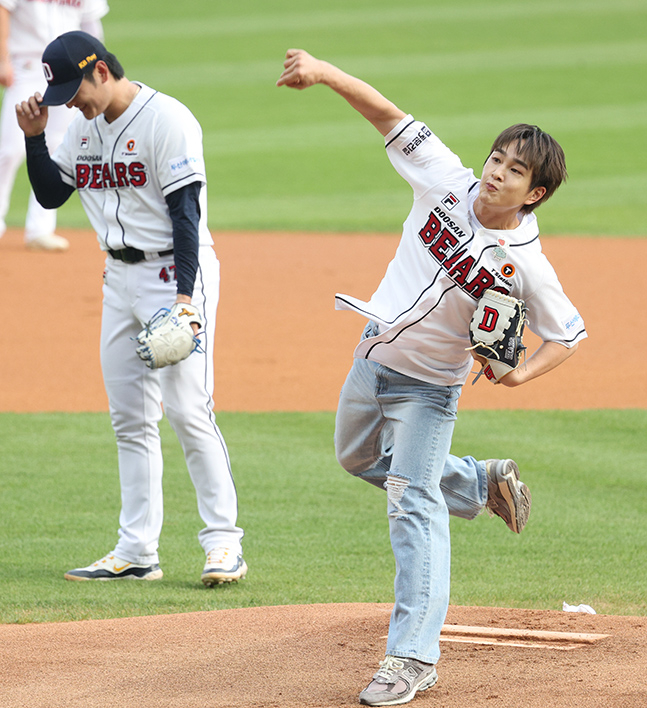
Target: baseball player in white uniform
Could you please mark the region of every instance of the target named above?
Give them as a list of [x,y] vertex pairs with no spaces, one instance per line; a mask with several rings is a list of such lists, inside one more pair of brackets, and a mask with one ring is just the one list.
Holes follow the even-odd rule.
[[[59,35],[67,31],[84,30],[103,41],[102,18],[110,11],[105,0],[0,0],[0,84],[5,87],[0,118],[0,237],[6,229],[5,221],[17,171],[25,158],[24,139],[16,121],[15,104],[38,91],[42,93],[47,85],[42,71],[41,56],[46,46]],[[56,211],[43,208],[31,191],[29,199],[24,232],[25,245],[34,250],[63,251],[69,247],[68,240],[55,233],[57,216]],[[62,106],[50,109],[48,124],[47,143],[51,153],[58,147],[74,113]]]
[[[207,586],[242,579],[247,571],[241,548],[242,530],[237,525],[237,498],[227,450],[212,409],[214,334],[219,286],[219,265],[207,225],[206,181],[201,128],[192,113],[177,100],[126,78],[118,60],[97,40],[85,32],[68,32],[54,40],[43,53],[43,65],[49,84],[43,98],[38,93],[15,107],[19,123],[25,134],[28,173],[38,200],[49,208],[60,206],[76,189],[106,256],[101,339],[101,363],[117,444],[122,497],[119,536],[115,549],[95,563],[65,573],[67,580],[161,579],[158,550],[163,514],[162,487],[162,458],[158,425],[163,409],[181,443],[205,526],[198,536],[207,557],[201,579]],[[202,315],[201,349],[176,365],[150,370],[137,354],[135,338],[159,308],[170,308],[177,302],[192,304]],[[50,158],[44,138],[49,106],[62,104],[79,109],[56,152]]]
[[375,706],[403,704],[436,683],[440,633],[449,603],[450,560],[449,513],[470,519],[488,507],[503,518],[513,531],[520,531],[529,513],[530,496],[512,460],[459,459],[449,453],[460,390],[471,369],[469,325],[480,297],[490,288],[526,301],[531,328],[543,342],[525,364],[500,379],[501,384],[514,387],[549,371],[571,356],[586,334],[582,318],[563,291],[555,273],[542,252],[534,209],[554,192],[566,175],[562,149],[552,138],[534,126],[516,125],[503,132],[493,145],[480,180],[423,123],[404,113],[368,84],[301,50],[288,50],[279,84],[302,90],[320,82],[337,92],[384,135],[387,154],[396,170],[413,188],[413,206],[404,224],[400,245],[375,293],[368,302],[342,294],[335,296],[337,309],[352,309],[369,319],[340,397],[335,430],[336,457],[348,472],[387,490],[390,537],[396,562],[395,597],[384,662],[360,697],[360,703]]

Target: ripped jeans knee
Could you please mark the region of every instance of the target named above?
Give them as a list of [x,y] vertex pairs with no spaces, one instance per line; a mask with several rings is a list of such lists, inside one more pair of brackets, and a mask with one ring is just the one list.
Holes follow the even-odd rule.
[[385,486],[387,493],[388,502],[393,509],[389,511],[389,516],[405,516],[409,513],[402,507],[402,500],[405,492],[410,484],[410,480],[404,477],[392,474],[387,475]]

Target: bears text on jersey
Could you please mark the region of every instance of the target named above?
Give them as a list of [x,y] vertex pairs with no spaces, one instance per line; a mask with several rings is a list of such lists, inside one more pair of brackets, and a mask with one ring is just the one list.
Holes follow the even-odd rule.
[[[466,237],[465,232],[461,229],[449,218],[440,219],[446,214],[437,207],[429,214],[428,221],[418,233],[422,243],[426,248],[427,252],[441,265],[448,275],[461,289],[472,297],[478,300],[488,288],[507,294],[511,291],[507,285],[497,284],[497,273],[493,273],[482,265],[474,276],[470,278],[471,272],[476,260],[472,255],[467,255],[468,248],[459,249],[451,253],[460,243],[460,237]],[[447,226],[443,227],[443,220],[458,233],[454,233]],[[439,213],[441,218],[435,212]]]
[[146,186],[149,181],[148,172],[145,165],[140,162],[115,162],[112,166],[107,163],[96,163],[92,164],[82,163],[76,163],[76,189],[81,190],[86,189],[97,190],[126,188],[141,188]]

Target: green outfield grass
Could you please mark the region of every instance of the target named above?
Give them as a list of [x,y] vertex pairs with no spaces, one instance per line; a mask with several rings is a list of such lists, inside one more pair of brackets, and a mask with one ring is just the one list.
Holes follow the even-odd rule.
[[[392,601],[394,562],[388,541],[385,493],[348,475],[338,467],[332,451],[333,413],[220,414],[219,422],[229,444],[240,501],[240,523],[245,529],[244,550],[250,569],[248,579],[236,585],[205,589],[198,578],[205,558],[195,538],[201,524],[179,446],[164,420],[166,518],[160,548],[164,580],[151,583],[70,583],[62,578],[65,569],[90,563],[115,546],[119,500],[115,445],[107,414],[4,414],[0,414],[2,432],[0,542],[0,623],[18,623],[105,618],[281,604]],[[500,519],[482,515],[472,522],[452,518],[453,570],[452,604],[561,609],[562,602],[591,604],[599,613],[647,615],[647,480],[644,474],[644,431],[647,426],[647,410],[576,412],[463,412],[459,417],[452,451],[460,455],[515,457],[533,493],[533,514],[522,535],[513,535]]]
[[[186,102],[203,124],[209,183],[209,223],[212,229],[372,231],[398,232],[410,205],[410,189],[389,166],[378,133],[325,87],[316,87],[303,93],[275,87],[286,48],[303,47],[368,80],[400,106],[425,121],[478,173],[494,136],[512,122],[534,122],[555,135],[565,148],[571,179],[539,213],[544,234],[646,235],[647,177],[643,159],[647,149],[647,99],[643,82],[647,63],[647,4],[642,0],[590,0],[548,1],[535,6],[510,0],[493,4],[474,0],[453,1],[330,0],[326,3],[248,0],[242,3],[217,3],[210,0],[110,0],[111,11],[105,20],[106,43],[123,61],[129,77],[139,79]],[[21,227],[26,204],[26,175],[22,170],[8,222]],[[87,223],[75,196],[61,211],[60,224],[83,227]]]
[[[539,213],[544,234],[645,236],[647,103],[644,87],[647,7],[643,0],[545,2],[538,6],[506,0],[500,3],[372,0],[218,3],[208,0],[112,0],[105,23],[106,43],[121,59],[129,76],[177,97],[191,108],[203,126],[209,182],[209,224],[212,229],[398,232],[411,204],[410,189],[389,166],[378,133],[329,90],[319,86],[302,93],[274,87],[287,47],[301,46],[368,80],[400,106],[423,120],[478,173],[494,136],[513,121],[535,122],[554,135],[565,147],[571,179]],[[384,494],[344,473],[335,462],[332,447],[333,413],[221,414],[218,419],[231,448],[250,575],[238,585],[207,590],[198,581],[204,558],[196,538],[200,525],[194,495],[178,444],[164,420],[166,518],[160,549],[165,578],[159,583],[67,583],[63,571],[95,560],[115,546],[119,500],[115,445],[107,414],[0,414],[0,623],[62,621],[294,603],[391,601],[394,567],[387,531]],[[534,494],[533,515],[522,536],[514,536],[499,519],[452,520],[453,558],[452,603],[550,609],[583,602],[604,613],[647,615],[647,480],[644,475],[646,410],[573,412],[465,412],[460,415],[453,446],[456,454],[515,457]],[[8,224],[22,227],[28,192],[24,167],[18,177]],[[59,212],[59,224],[68,227],[88,227],[76,195]]]

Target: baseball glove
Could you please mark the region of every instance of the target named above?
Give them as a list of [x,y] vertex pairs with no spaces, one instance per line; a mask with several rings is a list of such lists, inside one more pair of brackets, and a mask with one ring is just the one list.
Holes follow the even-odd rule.
[[493,290],[486,290],[480,300],[471,320],[469,330],[470,341],[472,346],[467,349],[479,357],[483,367],[471,384],[474,384],[482,374],[495,383],[511,371],[517,368],[526,349],[523,343],[523,332],[527,321],[526,316],[527,309],[523,301]]
[[196,349],[200,350],[200,343],[193,330],[191,323],[196,323],[202,328],[202,319],[200,313],[193,305],[182,303],[176,303],[171,309],[165,308],[160,309],[145,326],[136,338],[138,345],[136,352],[149,368],[156,369],[175,364],[185,359]]

